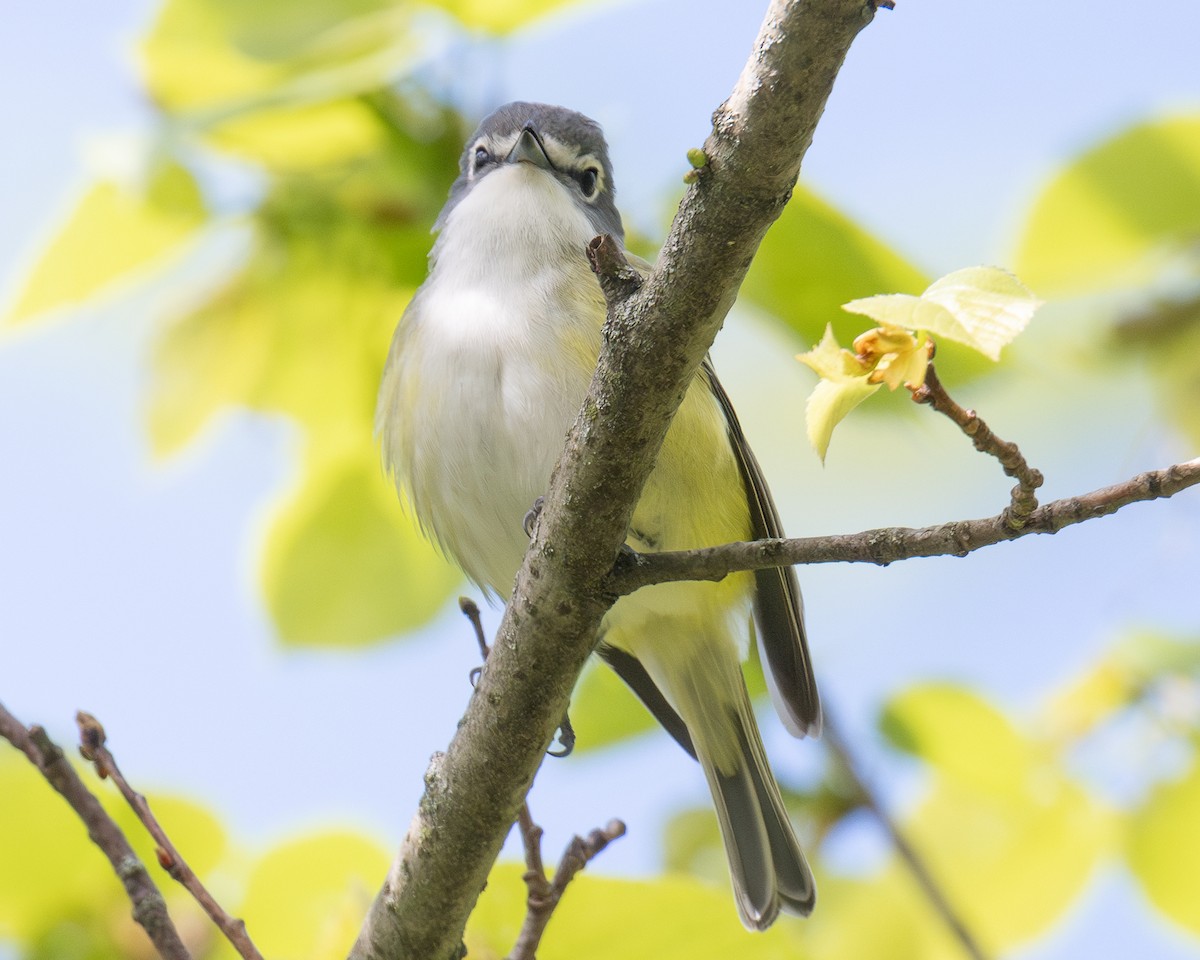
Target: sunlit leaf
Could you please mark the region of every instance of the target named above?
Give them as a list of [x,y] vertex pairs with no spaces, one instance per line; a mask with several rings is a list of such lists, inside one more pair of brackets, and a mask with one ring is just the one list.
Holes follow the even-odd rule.
[[1200,116],[1181,116],[1135,126],[1087,152],[1052,179],[1036,202],[1019,245],[1016,261],[1017,273],[1036,290],[1055,294],[1108,288],[1145,279],[1153,257],[1195,237],[1200,230]]
[[[802,960],[811,955],[799,948],[796,922],[783,919],[765,933],[749,934],[739,923],[731,892],[674,875],[641,882],[600,876],[600,862],[576,876],[554,915],[538,953],[539,960],[597,960],[618,956],[625,960],[662,960],[667,957],[686,957],[690,960]],[[466,939],[469,956],[483,960],[498,960],[510,954],[525,911],[526,888],[522,878],[523,868],[514,864],[500,864],[494,869],[468,925]],[[558,859],[551,846],[545,855],[548,862]]]
[[821,341],[810,352],[796,356],[798,360],[813,369],[821,378],[808,398],[806,406],[806,426],[809,441],[824,462],[833,430],[851,411],[879,388],[881,384],[868,382],[869,372],[837,343],[832,324],[827,324]]
[[[139,49],[146,83],[156,101],[168,111],[183,112],[245,103],[280,104],[301,99],[301,93],[286,91],[285,86],[300,76],[309,76],[348,65],[397,43],[410,19],[390,0],[309,0],[232,3],[221,0],[169,0],[161,6]],[[308,100],[326,99],[349,90],[309,80],[314,87],[302,92]],[[382,85],[386,78],[382,62],[370,77],[363,77],[358,89]]]
[[964,689],[942,684],[917,687],[898,696],[887,706],[880,725],[894,744],[929,761],[935,773],[930,793],[903,828],[945,890],[954,892],[954,903],[989,951],[998,951],[1029,940],[1051,926],[1082,890],[1113,835],[1112,816],[1066,775],[1052,751],[1023,737],[1001,713]]
[[894,251],[800,184],[785,210],[767,234],[741,288],[741,296],[761,306],[786,323],[808,343],[819,341],[828,323],[843,342],[850,342],[862,326],[844,314],[840,305],[852,299],[886,291],[918,291],[928,286],[929,278]]
[[447,10],[469,28],[499,33],[509,32],[554,11],[569,7],[579,0],[508,0],[502,3],[491,0],[437,0],[437,5]]
[[4,744],[0,755],[0,863],[0,938],[9,937],[25,942],[53,924],[57,919],[100,902],[113,902],[123,894],[108,862],[88,839],[83,824],[28,761]]
[[1020,793],[1034,759],[1029,745],[1000,712],[966,689],[946,684],[927,684],[908,689],[889,702],[880,716],[880,729],[894,745],[927,761],[946,776],[999,795]]
[[461,575],[437,555],[400,508],[394,488],[384,477],[374,445],[365,436],[357,455],[306,469],[303,485],[282,508],[271,525],[262,571],[264,595],[281,639],[292,644],[311,646],[342,646],[373,642],[418,626],[432,616],[461,580]]
[[571,720],[578,738],[575,750],[584,751],[605,747],[656,728],[656,722],[649,712],[609,667],[597,661],[590,664],[578,684],[571,700]]
[[52,309],[73,306],[150,265],[192,235],[206,220],[205,208],[195,181],[186,169],[174,163],[159,165],[143,188],[105,180],[90,187],[38,259],[2,322],[13,325]]
[[[152,957],[152,950],[144,932],[135,926],[121,881],[99,848],[90,841],[83,823],[26,759],[11,750],[0,750],[0,941],[7,937],[24,946],[21,956],[49,960],[71,957]],[[166,897],[171,915],[190,941],[197,930],[208,929],[192,899],[158,865],[153,841],[111,783],[101,782],[91,770],[80,767],[81,778],[100,799]],[[204,879],[226,855],[224,831],[210,813],[194,803],[177,797],[149,794],[150,806],[196,873]]]
[[273,170],[286,171],[317,169],[370,153],[381,145],[384,135],[383,127],[364,105],[357,101],[343,99],[324,103],[264,110],[238,116],[217,126],[211,131],[210,140],[214,145],[234,155],[260,163]]
[[1011,342],[1025,327],[1041,303],[1019,280],[1006,271],[991,267],[972,267],[956,271],[935,281],[919,297],[903,294],[882,294],[849,302],[843,306],[847,311],[868,316],[880,325],[928,332],[936,338],[947,338],[973,348],[993,361],[998,361],[1001,348]]
[[[391,855],[373,840],[356,834],[331,832],[304,837],[281,845],[268,852],[254,867],[239,911],[254,942],[264,955],[279,960],[331,960],[344,958],[355,939],[369,905],[387,873]],[[234,956],[226,947],[223,957]]]
[[[968,925],[989,952],[999,952],[1034,939],[1054,925],[1082,892],[1113,838],[1113,819],[1084,792],[1049,763],[1015,785],[1000,785],[987,776],[938,776],[928,797],[904,828],[906,835],[925,858],[934,877],[951,896]],[[984,756],[989,744],[986,740],[975,749]]]
[[[392,331],[412,290],[400,283],[422,276],[434,204],[411,168],[398,183],[388,177],[386,164],[367,177],[352,173],[340,180],[332,197],[302,179],[272,198],[263,212],[257,245],[242,273],[197,310],[171,327],[157,345],[149,416],[152,437],[158,450],[169,453],[190,440],[219,410],[235,405],[292,417],[302,426],[301,477],[269,525],[262,578],[268,606],[284,640],[295,643],[345,645],[374,641],[412,627],[432,615],[460,578],[424,541],[401,511],[394,491],[383,476],[372,431],[375,396]],[[376,216],[359,216],[358,206]]]
[[885,957],[889,960],[962,960],[962,947],[950,937],[941,918],[937,916],[916,884],[902,869],[894,864],[881,873],[866,879],[820,876],[818,883],[819,907],[804,925],[804,942],[809,945],[811,956],[820,960],[842,960],[846,958]]
[[1156,787],[1141,808],[1130,816],[1127,856],[1130,866],[1154,905],[1166,915],[1195,934],[1200,935],[1200,874],[1196,869],[1200,856],[1200,765],[1194,756],[1191,765],[1180,779]]

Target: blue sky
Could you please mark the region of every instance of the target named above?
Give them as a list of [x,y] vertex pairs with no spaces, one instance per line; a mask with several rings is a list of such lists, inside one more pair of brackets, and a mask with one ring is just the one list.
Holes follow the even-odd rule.
[[[0,343],[0,698],[18,715],[70,740],[74,709],[88,708],[106,722],[124,768],[146,786],[177,790],[211,805],[239,836],[258,846],[317,825],[352,823],[394,843],[414,809],[427,756],[447,743],[466,697],[474,645],[452,607],[416,637],[354,657],[279,650],[254,585],[262,512],[287,484],[297,439],[285,423],[232,413],[178,460],[151,463],[138,417],[145,345],[168,292],[160,284]],[[932,273],[1009,258],[1020,217],[1054,166],[1129,122],[1200,104],[1199,7],[1175,0],[1144,8],[1114,1],[994,4],[901,0],[856,42],[804,167],[807,182]],[[1126,513],[1083,529],[995,548],[965,561],[917,561],[884,571],[821,567],[803,572],[811,635],[825,693],[848,729],[869,745],[874,710],[888,693],[930,674],[973,683],[1016,712],[1030,707],[1130,624],[1195,633],[1198,508],[1195,496]],[[482,106],[516,97],[564,102],[601,119],[609,135],[625,217],[653,232],[682,170],[685,149],[704,141],[710,112],[729,91],[756,34],[762,4],[653,0],[584,8],[541,25],[498,49],[467,51],[459,95]],[[153,5],[144,0],[62,1],[13,7],[0,46],[0,290],[6,290],[87,177],[87,159],[98,137],[137,130],[148,121],[127,49]],[[824,471],[806,447],[800,423],[780,437],[780,411],[800,410],[808,380],[790,359],[795,346],[740,312],[719,339],[716,361],[771,478],[789,531],[801,535],[993,513],[1009,484],[942,425],[902,420],[881,437],[876,420],[846,425]],[[1116,388],[1087,371],[1014,388],[984,387],[969,399],[1047,471],[1049,496],[1086,490],[1190,454],[1159,430],[1145,383],[1133,376]],[[679,804],[704,800],[703,778],[664,736],[622,753],[547,764],[532,801],[554,848],[570,833],[621,815],[634,829],[604,854],[603,869],[626,874],[654,869],[658,828]],[[1197,946],[1144,914],[1129,879],[1106,871],[1059,933],[1019,955],[1029,960],[1081,954],[1197,956]],[[883,612],[918,595],[928,598],[927,627],[884,639],[870,623],[846,627],[846,612],[867,595]],[[812,768],[813,755],[768,730],[768,743],[786,774]],[[298,782],[293,744],[301,742],[326,774]],[[388,742],[388,763],[370,762],[347,746],[374,738]],[[1016,598],[1023,614],[1013,620],[979,615]]]

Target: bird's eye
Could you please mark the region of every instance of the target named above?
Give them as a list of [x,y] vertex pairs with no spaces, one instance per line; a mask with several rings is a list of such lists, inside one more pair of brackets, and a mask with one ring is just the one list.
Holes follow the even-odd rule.
[[590,167],[582,172],[579,176],[579,182],[581,190],[585,198],[591,198],[596,192],[599,174],[596,168]]
[[476,168],[480,167],[491,161],[492,156],[488,149],[483,146],[477,146],[474,153],[475,164]]

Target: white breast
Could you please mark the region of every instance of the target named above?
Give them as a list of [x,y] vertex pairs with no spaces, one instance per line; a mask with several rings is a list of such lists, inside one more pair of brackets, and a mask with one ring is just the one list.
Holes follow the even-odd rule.
[[605,305],[583,254],[591,229],[551,177],[524,164],[492,173],[453,211],[436,249],[433,270],[399,326],[381,391],[378,421],[386,460],[424,527],[475,581],[507,596],[528,541],[522,529],[523,516],[546,489],[549,476],[588,385],[597,355]]

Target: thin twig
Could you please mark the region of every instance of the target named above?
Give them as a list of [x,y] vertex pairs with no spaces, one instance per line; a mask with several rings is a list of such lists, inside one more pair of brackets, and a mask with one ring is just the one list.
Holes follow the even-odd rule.
[[772,539],[730,544],[694,550],[646,554],[622,550],[605,587],[619,597],[651,584],[687,580],[719,580],[733,572],[789,565],[843,562],[868,563],[885,566],[896,561],[920,557],[963,556],[987,546],[1033,534],[1053,534],[1066,527],[1114,513],[1129,504],[1169,497],[1200,483],[1200,457],[1164,469],[1146,472],[1117,484],[1074,497],[1063,498],[1035,508],[1021,528],[1012,527],[1005,512],[990,518],[958,521],[921,528],[878,528],[853,534],[791,539]]
[[611,842],[626,833],[625,823],[617,819],[611,820],[604,828],[591,831],[587,837],[574,836],[561,857],[552,882],[548,879],[543,866],[540,843],[543,831],[532,819],[527,804],[522,804],[518,821],[524,842],[527,868],[524,877],[528,889],[526,918],[508,960],[536,960],[536,952],[547,925],[572,879],[581,870]]
[[92,762],[99,776],[111,779],[157,844],[157,855],[160,866],[188,891],[245,960],[264,960],[248,935],[243,921],[229,915],[204,886],[178,851],[153,814],[145,797],[132,788],[122,774],[112,754],[106,746],[106,735],[103,727],[95,717],[80,710],[75,718],[80,732],[80,751],[84,758]]
[[145,930],[158,953],[165,960],[190,960],[190,955],[170,917],[163,896],[120,829],[84,784],[59,747],[52,742],[44,729],[36,725],[27,729],[0,704],[0,735],[24,753],[48,782],[67,802],[83,822],[92,841],[106,856],[124,887],[133,907],[132,916]]
[[[523,842],[526,866],[524,877],[528,891],[526,916],[516,942],[508,960],[536,960],[536,952],[547,925],[568,885],[576,874],[611,842],[626,833],[623,821],[612,819],[605,828],[592,830],[586,839],[575,835],[564,851],[552,882],[546,876],[541,850],[542,828],[534,822],[526,800],[519,807],[517,819]],[[477,604],[468,597],[459,597],[460,610],[470,621],[482,657],[485,661],[490,653]]]
[[971,960],[988,960],[986,955],[961,917],[950,903],[940,884],[936,881],[925,861],[905,837],[883,807],[882,803],[863,775],[857,759],[826,712],[822,738],[843,769],[864,804],[886,832],[892,845],[919,885],[935,911]]
[[997,459],[1008,476],[1017,479],[1018,485],[1012,489],[1010,505],[1001,515],[1009,527],[1018,530],[1023,527],[1038,505],[1034,491],[1042,485],[1044,478],[1040,471],[1030,467],[1017,445],[1000,439],[974,410],[965,409],[950,397],[937,375],[933,361],[928,363],[924,385],[913,392],[913,400],[930,406],[950,419],[972,440],[976,449]]

